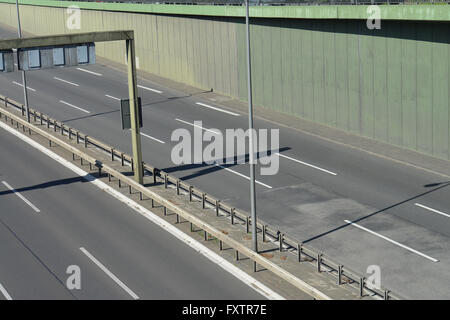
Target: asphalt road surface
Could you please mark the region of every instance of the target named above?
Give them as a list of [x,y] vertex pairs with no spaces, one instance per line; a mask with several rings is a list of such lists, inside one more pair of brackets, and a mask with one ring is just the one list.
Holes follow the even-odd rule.
[[[225,299],[264,299],[256,291],[167,232],[136,213],[130,208],[50,158],[1,128],[0,146],[5,152],[0,152],[0,299]],[[68,290],[67,281],[74,271],[69,266],[79,267],[81,289]]]
[[[260,165],[257,169],[257,206],[258,216],[296,238],[315,247],[349,267],[367,276],[367,269],[374,265],[381,267],[381,284],[408,298],[450,298],[450,203],[448,181],[441,176],[303,133],[297,130],[278,126],[269,121],[255,120],[255,127],[259,129],[278,128],[280,133],[279,172],[275,175],[260,175]],[[231,110],[213,102],[203,100],[200,95],[189,96],[149,81],[139,80],[139,93],[143,101],[143,116],[142,141],[144,161],[165,170],[182,179],[241,209],[249,211],[249,168],[247,164],[217,166],[204,164],[176,165],[171,162],[171,150],[178,143],[171,141],[172,132],[180,127],[194,132],[193,121],[201,121],[204,131],[214,128],[222,130],[248,127],[247,116],[240,111]],[[28,72],[29,100],[32,107],[122,150],[131,153],[131,138],[129,132],[121,130],[119,99],[128,97],[127,74],[100,65]],[[0,75],[0,93],[18,101],[23,101],[20,72]],[[16,37],[12,32],[0,30],[0,38]]]

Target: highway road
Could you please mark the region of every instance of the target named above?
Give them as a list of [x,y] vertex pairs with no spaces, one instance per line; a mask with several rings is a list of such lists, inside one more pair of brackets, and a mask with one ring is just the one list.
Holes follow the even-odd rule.
[[[267,222],[278,227],[299,240],[308,243],[363,275],[371,264],[380,266],[382,284],[406,297],[417,298],[450,298],[450,205],[448,181],[445,177],[285,127],[280,127],[269,121],[258,119],[254,122],[257,128],[278,128],[280,132],[280,171],[273,176],[257,176],[258,215]],[[201,121],[205,129],[247,128],[247,116],[241,111],[227,109],[219,104],[202,99],[201,95],[189,96],[147,80],[139,80],[139,93],[143,101],[143,117],[142,142],[145,161],[175,175],[239,208],[249,211],[248,165],[244,164],[220,167],[206,164],[174,166],[169,157],[174,144],[169,137],[176,128],[184,128],[193,132],[193,121]],[[33,107],[90,135],[127,152],[131,152],[130,135],[120,127],[119,99],[128,96],[126,74],[102,65],[28,72],[29,99]],[[19,101],[23,101],[20,72],[0,75],[0,93]],[[0,38],[15,37],[12,33],[2,28]]]
[[[0,153],[0,299],[197,299],[264,299],[262,295],[169,233],[73,172],[1,128],[0,149],[9,151]],[[69,275],[66,271],[69,266],[79,266],[81,273],[81,289],[69,290],[66,285]]]

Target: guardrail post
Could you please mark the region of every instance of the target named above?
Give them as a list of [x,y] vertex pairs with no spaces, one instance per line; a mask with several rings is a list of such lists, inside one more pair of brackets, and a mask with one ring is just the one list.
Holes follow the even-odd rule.
[[239,261],[239,252],[240,251],[236,250],[236,261]]
[[234,225],[234,220],[235,212],[235,208],[231,208],[231,224]]
[[181,194],[180,193],[180,181],[178,178],[176,182],[176,187],[177,195]]
[[121,166],[124,166],[124,154],[122,151],[121,156]]
[[108,173],[108,182],[111,182],[111,175],[112,174]]
[[190,232],[193,232],[193,225],[191,221],[190,224]]
[[154,200],[152,197],[151,202],[151,208],[154,208]]
[[119,188],[121,188],[121,181],[119,177],[118,184]]
[[344,265],[339,265],[338,268],[338,285],[341,285],[342,283],[343,266]]
[[320,252],[317,256],[317,270],[320,274],[321,271],[321,267],[322,255]]
[[298,242],[297,247],[297,252],[298,262],[301,262],[301,256],[302,248],[302,244],[299,244]]
[[85,135],[84,140],[84,147],[87,148],[88,146],[88,135]]
[[49,117],[48,115],[46,119],[46,123],[48,130],[50,128],[50,124]]
[[192,196],[193,190],[193,186],[189,186],[189,201],[192,202]]
[[132,188],[130,184],[129,189],[129,194],[133,193],[132,192]]
[[157,180],[156,182],[157,170],[154,168],[152,173],[153,177],[153,183],[156,184]]
[[69,140],[73,139],[72,138],[72,130],[69,126],[68,132]]
[[204,230],[204,241],[208,241],[208,234],[206,230]]
[[43,115],[41,112],[39,117],[40,119],[40,125],[43,125]]
[[249,233],[249,217],[246,217],[246,233]]
[[166,173],[164,173],[164,185],[167,190],[168,184],[168,178]]
[[176,224],[179,224],[180,223],[179,216],[180,215],[176,214]]
[[359,284],[360,297],[363,297],[364,295],[364,286],[365,278],[363,277],[361,278],[360,279],[360,286]]
[[139,192],[139,198],[141,202],[143,200],[143,196],[142,192]]
[[279,251],[282,252],[283,250],[283,241],[284,233],[283,235],[280,231],[279,236]]
[[222,240],[219,240],[219,250],[222,251],[223,249],[223,244]]
[[49,141],[49,147],[51,147],[52,146],[51,141],[50,139]]
[[24,105],[21,105],[21,111],[23,117],[25,114],[25,112]]
[[202,193],[202,208],[205,209],[206,194],[204,193]]
[[389,293],[390,291],[389,290],[385,290],[384,293],[384,300],[389,300]]
[[111,148],[111,161],[114,161],[114,148]]
[[253,261],[253,272],[256,272],[257,270],[257,265],[256,261]]
[[35,123],[36,121],[36,111],[33,111],[33,119]]
[[167,216],[167,209],[164,205],[163,211],[164,209],[164,216]]
[[64,136],[64,125],[65,124],[61,123],[61,135]]
[[53,121],[54,132],[58,131],[57,130],[57,128],[56,121]]
[[263,243],[266,242],[266,225],[263,225],[262,230],[262,239]]
[[220,204],[220,200],[216,200],[215,208],[216,210],[216,216],[219,216]]

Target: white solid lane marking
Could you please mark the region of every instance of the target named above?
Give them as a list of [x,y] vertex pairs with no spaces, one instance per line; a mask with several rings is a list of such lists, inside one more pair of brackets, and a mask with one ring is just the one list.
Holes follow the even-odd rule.
[[143,136],[147,137],[148,138],[156,141],[163,144],[165,143],[164,141],[160,140],[149,135],[141,132],[140,134]]
[[[27,85],[27,89],[33,92],[36,92],[36,90],[28,86]],[[23,84],[21,84],[15,81],[11,82],[19,86],[23,87]]]
[[[154,140],[160,143],[165,144],[165,142],[161,140],[156,138],[144,133],[140,132],[141,135],[153,140]],[[131,129],[128,130],[131,132]]]
[[235,116],[240,116],[240,114],[236,113],[226,110],[212,106],[203,103],[197,102],[196,101],[196,105],[198,105],[214,110],[228,114]]
[[79,87],[79,85],[69,81],[56,77],[53,78],[53,79],[69,84],[73,86]]
[[98,73],[88,70],[80,68],[77,68],[77,70],[85,72],[91,74],[98,76],[102,76],[102,74]]
[[415,203],[415,205],[422,208],[433,212],[444,216],[450,218],[450,215],[445,213],[432,208],[426,206],[418,203]]
[[15,189],[9,185],[6,181],[2,181],[2,182],[5,186],[22,200],[28,205],[37,213],[41,212],[40,211],[40,210],[27,199],[22,195]]
[[400,243],[380,234],[361,226],[348,220],[344,220],[345,222],[350,224],[360,229],[370,233],[379,237],[385,240],[401,247],[405,249],[421,256],[434,262],[439,262],[439,260],[431,257],[418,251]]
[[209,129],[207,129],[193,123],[188,122],[177,118],[175,120],[185,124],[187,124],[194,127],[202,129],[206,131],[208,131],[218,135],[222,134],[221,133],[220,131],[216,131]]
[[62,100],[59,101],[59,102],[66,105],[79,110],[81,111],[89,114],[91,112],[89,111],[84,109],[71,104]]
[[[214,164],[217,166],[227,171],[231,172],[244,178],[248,180],[250,180],[250,177],[247,176],[238,172],[223,166],[222,166],[218,164]],[[263,183],[257,180],[255,180],[256,183],[261,185],[267,188],[271,189],[273,188],[269,185]]]
[[107,94],[105,94],[106,97],[116,100],[120,101],[122,100],[118,98]]
[[156,93],[160,93],[161,95],[162,91],[154,89],[140,85],[137,85],[138,88],[141,88],[145,90],[151,91]]
[[313,168],[327,173],[332,175],[336,175],[338,174],[331,171],[324,169],[308,163],[295,159],[279,153],[275,153],[281,157],[285,158],[290,160]]
[[220,267],[227,272],[241,281],[254,290],[268,299],[275,300],[286,300],[282,296],[277,293],[242,270],[232,264],[190,236],[186,234],[152,212],[109,186],[63,158],[39,144],[23,134],[11,128],[0,121],[0,127],[14,135],[48,156],[62,165],[68,168],[78,175],[85,178],[91,183],[128,206],[153,223],[154,223],[190,247],[196,252],[202,255]]
[[0,291],[4,296],[6,299],[7,300],[13,300],[12,298],[6,290],[2,285],[0,282]]
[[128,287],[118,278],[110,271],[99,261],[83,247],[79,249],[92,261],[104,272],[115,282],[123,289],[132,297],[136,300],[140,298]]

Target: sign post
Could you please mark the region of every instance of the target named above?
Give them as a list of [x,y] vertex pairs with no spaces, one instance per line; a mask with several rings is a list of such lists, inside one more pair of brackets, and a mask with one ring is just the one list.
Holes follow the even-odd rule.
[[128,81],[130,105],[130,112],[131,128],[132,142],[134,175],[135,179],[139,184],[143,184],[143,172],[142,157],[141,142],[140,129],[137,92],[137,80],[136,69],[135,48],[134,39],[128,39],[126,42],[128,65]]

